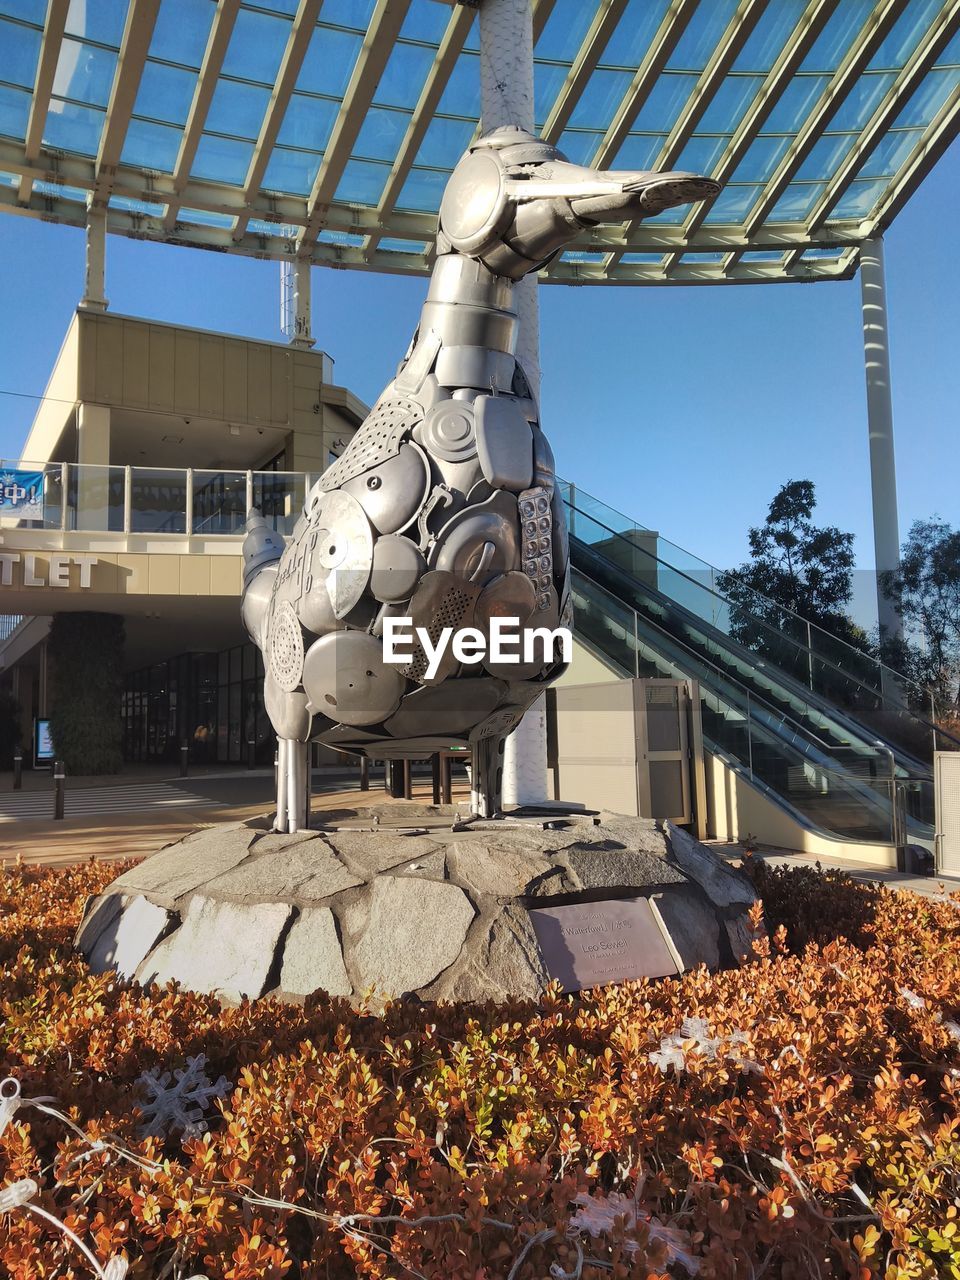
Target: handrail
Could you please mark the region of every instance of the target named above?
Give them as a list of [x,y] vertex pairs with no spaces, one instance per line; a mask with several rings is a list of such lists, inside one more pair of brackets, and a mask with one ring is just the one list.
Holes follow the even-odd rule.
[[[884,706],[902,710],[900,706],[884,692],[883,688],[866,685],[855,673],[839,667],[826,656],[792,637],[777,631],[760,618],[756,618],[758,624],[771,633],[793,645],[799,653],[815,659],[826,668],[861,691],[879,699]],[[581,510],[565,496],[565,504],[609,535],[626,543],[633,552],[639,552],[648,557],[652,564],[660,565],[689,582],[695,587],[734,607],[738,607],[715,588],[706,586],[653,553],[632,543],[622,532],[612,529],[592,514]],[[833,637],[821,628],[807,622],[785,606],[782,611],[817,630],[861,659],[871,662],[881,672],[886,671],[897,680],[910,686],[919,693],[929,695],[931,691],[885,666],[877,659],[838,637]],[[960,747],[960,739],[949,731],[915,713],[912,718]],[[752,595],[771,604],[775,604],[751,589]]]
[[[803,751],[793,734],[790,739],[780,741],[780,749],[793,755],[797,761],[812,763],[821,774],[833,778],[864,805],[879,806],[882,814],[884,802],[893,805],[890,795],[878,791],[872,782],[882,783],[885,788],[913,781],[929,783],[929,776],[918,777],[896,765],[891,777],[872,779],[840,767],[830,760],[823,761]],[[768,785],[755,777],[752,759],[752,732],[758,733],[761,738],[776,737],[776,719],[792,724],[803,736],[822,742],[815,735],[774,709],[772,717],[774,724],[765,723],[765,719],[756,717],[754,710],[758,705],[769,712],[763,701],[727,673],[699,655],[692,654],[696,661],[717,672],[722,679],[739,686],[746,701],[746,706],[737,708],[735,702],[730,702],[722,689],[711,690],[706,685],[701,692],[716,699],[718,713],[722,715],[722,706],[727,705],[745,714],[750,762],[741,762],[748,771],[751,778],[759,782],[769,791]],[[650,619],[642,616],[625,601],[579,570],[574,570],[575,576],[589,587],[590,591],[600,594],[633,619],[633,636],[639,641],[641,630],[638,623],[662,633],[676,647],[683,650],[687,647]],[[611,658],[599,645],[582,636],[581,641],[607,661]],[[891,757],[890,749],[879,740],[872,745],[877,749],[873,758]],[[728,748],[716,743],[705,734],[714,749],[727,752]],[[782,802],[792,803],[777,792],[773,792]],[[821,743],[829,753],[833,748],[828,744]],[[662,654],[663,659],[673,664],[666,654]],[[637,670],[635,652],[634,675]],[[928,824],[920,823],[924,830]],[[623,664],[614,659],[622,669]]]
[[[929,694],[930,690],[899,671],[889,667],[879,659],[838,636],[833,635],[818,624],[810,621],[792,609],[772,600],[745,583],[744,588],[758,601],[776,608],[799,623],[825,637],[831,645],[841,646],[859,659],[871,662],[878,670],[924,694]],[[697,561],[713,574],[730,573],[737,577],[736,571],[722,570],[667,539],[657,532],[647,529],[573,483],[557,477],[557,482],[567,494],[575,495],[582,494],[593,502],[632,523],[637,532],[654,533],[658,543],[669,546]],[[684,570],[649,552],[643,551],[672,571],[680,575],[700,589],[709,592],[730,605],[735,604],[714,587],[708,587],[692,578]],[[626,541],[626,536],[622,531],[614,530],[590,512],[577,506],[568,496],[563,496],[564,503],[585,518],[593,521],[608,532]],[[845,673],[812,647],[790,638],[794,644],[826,662],[835,670]]]
[[620,607],[628,611],[634,617],[634,635],[638,634],[638,623],[642,621],[643,625],[653,629],[665,637],[674,645],[690,655],[695,661],[712,670],[719,677],[740,689],[747,701],[763,708],[775,723],[788,724],[802,736],[812,740],[828,754],[843,749],[821,739],[814,731],[807,728],[778,708],[772,706],[764,699],[716,664],[696,652],[653,620],[640,614],[637,610],[580,570],[576,570],[577,575],[589,582],[593,588],[601,592]]
[[[868,739],[868,735],[864,733],[865,726],[859,724],[848,717],[838,708],[832,706],[829,701],[815,694],[815,698],[828,707],[829,711],[822,711],[817,705],[817,701],[811,701],[806,693],[792,692],[786,689],[793,701],[797,702],[836,722],[838,728],[863,742],[879,740],[875,738]],[[712,668],[734,684],[741,688],[747,689],[735,676],[729,673],[722,667],[696,652],[690,646],[648,617],[647,622],[668,637],[686,652],[694,654],[697,660]],[[788,715],[775,707],[771,708],[760,694],[747,690],[750,696],[769,708],[773,715],[781,715],[792,724],[797,725],[804,733],[817,740],[821,741],[812,730],[808,730]],[[623,567],[610,560],[594,547],[589,544],[582,543],[591,553],[604,563],[610,571],[629,579],[629,575]],[[898,750],[900,756],[909,761],[910,767],[904,770],[906,776],[912,776],[911,771],[918,767],[924,770],[923,776],[928,776],[928,772],[924,767],[922,761],[913,756],[901,746]],[[932,729],[934,726],[928,724],[921,716],[912,717],[923,725]],[[683,606],[667,598],[668,602],[675,608],[687,612]],[[781,672],[782,681],[788,682],[792,680],[788,673]],[[938,728],[936,732],[941,732],[951,740],[956,741],[947,731],[943,731]],[[632,606],[620,600],[622,607],[632,610]],[[736,646],[736,642],[727,638],[727,642],[731,647]],[[610,599],[619,600],[618,597],[609,592]],[[869,731],[871,735],[875,734],[876,730],[871,726]],[[699,620],[700,626],[707,626],[711,625]],[[580,542],[579,538],[574,537],[573,541]],[[750,650],[743,650],[748,655]],[[774,683],[771,679],[767,683]],[[816,718],[811,715],[811,719]]]

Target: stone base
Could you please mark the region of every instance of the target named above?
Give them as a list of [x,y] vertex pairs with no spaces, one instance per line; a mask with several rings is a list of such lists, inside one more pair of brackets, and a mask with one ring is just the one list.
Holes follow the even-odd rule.
[[396,803],[324,814],[322,827],[289,835],[273,834],[264,820],[205,829],[167,847],[126,872],[88,905],[75,942],[96,973],[109,969],[144,984],[170,982],[231,1001],[268,995],[297,999],[318,990],[355,1000],[366,994],[474,1001],[539,996],[550,980],[527,909],[640,897],[651,898],[677,968],[733,966],[750,947],[747,914],[756,897],[747,878],[685,832],[667,823],[608,814],[517,811],[508,821],[462,823],[451,808]]

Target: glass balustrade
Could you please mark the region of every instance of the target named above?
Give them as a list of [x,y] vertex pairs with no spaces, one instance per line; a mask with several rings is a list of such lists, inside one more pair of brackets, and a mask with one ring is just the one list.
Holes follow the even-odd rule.
[[36,464],[0,461],[0,528],[64,530],[97,533],[214,536],[242,536],[249,506],[256,506],[275,531],[289,536],[302,510],[309,478],[301,473],[290,472],[109,466],[52,463]]
[[[768,665],[775,680],[783,673],[858,722],[866,725],[919,761],[928,761],[933,747],[960,746],[947,727],[950,723],[929,692],[884,667],[878,660],[747,588],[732,601],[717,587],[724,574],[567,482],[557,481],[565,501],[571,536],[651,590],[693,615],[684,625],[689,634],[693,620],[700,619],[721,633],[712,644],[714,659],[751,668],[751,679],[763,681],[763,668]],[[696,643],[711,646],[710,638],[701,634]]]
[[912,839],[930,839],[934,793],[929,778],[913,776],[897,766],[890,751],[862,743],[843,744],[819,736],[799,720],[793,721],[780,708],[765,702],[720,667],[713,667],[700,655],[684,650],[679,641],[590,577],[574,567],[572,583],[577,635],[625,676],[691,678],[698,680],[704,737],[711,749],[724,755],[756,783],[770,790],[816,827],[848,839],[902,844]]

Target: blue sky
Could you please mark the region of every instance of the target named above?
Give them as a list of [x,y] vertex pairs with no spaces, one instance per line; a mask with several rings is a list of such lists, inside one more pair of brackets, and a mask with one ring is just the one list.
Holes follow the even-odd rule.
[[[787,479],[810,478],[817,486],[819,519],[855,533],[859,567],[873,563],[859,278],[851,282],[784,286],[622,288],[542,287],[542,422],[554,446],[560,474],[712,563],[727,567],[745,558],[747,526],[762,520],[771,496]],[[960,399],[960,269],[955,218],[960,195],[960,144],[953,146],[886,234],[901,537],[913,520],[936,514],[960,524],[960,488],[957,481],[957,424]],[[112,311],[278,340],[278,264],[110,237],[108,241],[107,293]],[[83,286],[83,232],[30,219],[0,216],[0,267],[4,304],[0,327],[0,391],[40,395]],[[371,402],[391,375],[409,340],[425,290],[425,281],[371,273],[314,269],[314,335],[335,360],[337,379]],[[29,400],[0,393],[0,455],[16,458],[36,406]]]

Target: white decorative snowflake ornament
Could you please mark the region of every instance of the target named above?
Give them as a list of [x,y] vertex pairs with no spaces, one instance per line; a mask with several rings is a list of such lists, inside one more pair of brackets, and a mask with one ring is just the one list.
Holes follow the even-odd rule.
[[140,1129],[140,1137],[165,1137],[176,1130],[185,1138],[197,1137],[206,1131],[208,1126],[204,1117],[213,1099],[225,1096],[233,1086],[223,1075],[215,1083],[211,1082],[206,1072],[206,1056],[202,1053],[188,1059],[186,1068],[160,1072],[156,1069],[144,1072],[138,1081],[148,1096],[148,1100],[140,1107],[144,1122]]

